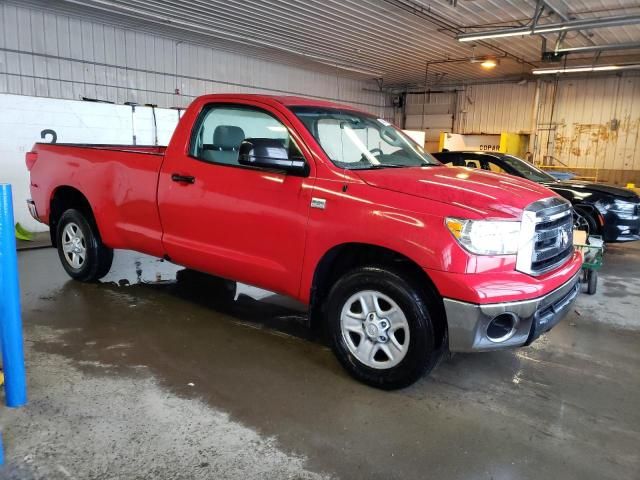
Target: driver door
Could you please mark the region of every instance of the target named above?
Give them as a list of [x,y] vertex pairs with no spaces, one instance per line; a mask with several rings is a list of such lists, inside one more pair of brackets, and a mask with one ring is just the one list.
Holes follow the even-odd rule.
[[315,168],[309,163],[310,176],[306,177],[287,175],[281,172],[238,164],[238,150],[242,140],[254,138],[277,139],[292,152],[303,157],[291,125],[276,111],[267,106],[236,103],[205,105],[194,124],[188,151],[171,153],[165,160],[159,179],[158,200],[163,229],[163,245],[168,256],[177,264],[290,295],[297,295],[298,291],[306,236],[306,227]]

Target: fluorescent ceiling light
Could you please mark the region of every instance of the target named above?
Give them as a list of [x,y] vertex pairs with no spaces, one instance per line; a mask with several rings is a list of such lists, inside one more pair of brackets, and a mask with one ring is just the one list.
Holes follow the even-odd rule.
[[562,67],[563,68],[545,68],[532,70],[532,73],[536,75],[547,74],[572,73],[592,72],[607,71],[616,71],[625,70],[640,69],[640,64],[627,64],[625,65],[610,65],[588,66]]
[[487,33],[479,33],[475,35],[461,36],[457,38],[460,42],[471,42],[485,39],[518,36],[531,35],[532,31],[529,29],[524,30],[512,29],[511,31],[507,31]]

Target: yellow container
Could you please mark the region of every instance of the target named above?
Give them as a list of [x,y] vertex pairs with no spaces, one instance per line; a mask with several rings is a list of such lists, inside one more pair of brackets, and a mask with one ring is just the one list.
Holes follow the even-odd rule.
[[634,189],[636,188],[634,183],[628,183],[626,186],[626,188],[630,189]]

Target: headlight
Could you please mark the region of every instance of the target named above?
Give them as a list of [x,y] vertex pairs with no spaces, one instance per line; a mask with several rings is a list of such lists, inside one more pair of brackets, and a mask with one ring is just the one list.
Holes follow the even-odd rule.
[[445,221],[446,226],[460,244],[466,249],[472,253],[482,255],[498,255],[517,254],[520,235],[520,222],[508,221],[496,221],[470,220],[455,218],[446,218]]
[[636,203],[634,203],[622,200],[616,199],[609,209],[617,213],[621,213],[629,215],[633,215],[636,211]]
[[596,202],[596,207],[602,215],[606,215],[609,212],[614,212],[621,220],[635,220],[640,213],[640,204],[636,201],[630,201],[619,199],[615,199],[609,202],[600,201]]

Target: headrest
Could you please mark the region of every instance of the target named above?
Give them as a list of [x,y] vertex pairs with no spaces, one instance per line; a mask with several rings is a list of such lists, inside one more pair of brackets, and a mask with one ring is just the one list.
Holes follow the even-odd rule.
[[242,128],[235,126],[220,125],[215,128],[213,136],[213,145],[216,147],[227,150],[237,149],[245,138],[245,134]]

